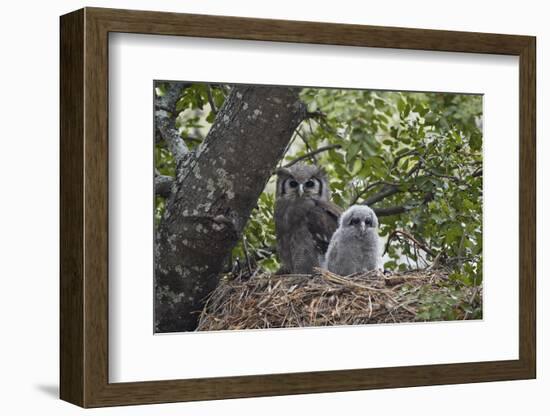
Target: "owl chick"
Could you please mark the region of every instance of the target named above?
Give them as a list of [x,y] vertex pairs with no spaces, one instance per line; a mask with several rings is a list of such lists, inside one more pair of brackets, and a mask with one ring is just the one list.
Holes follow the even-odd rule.
[[278,273],[312,274],[314,267],[319,267],[323,262],[331,238],[338,225],[338,219],[341,213],[341,209],[330,201],[330,191],[328,181],[323,171],[316,166],[299,163],[287,168],[278,169],[278,175],[274,216],[278,255],[282,265]]
[[332,272],[344,276],[359,272],[364,272],[376,269],[381,266],[381,259],[379,245],[379,238],[377,229],[378,225],[378,220],[376,215],[372,209],[365,205],[354,205],[347,209],[340,218],[339,225],[330,242],[326,256],[326,260],[325,267]]

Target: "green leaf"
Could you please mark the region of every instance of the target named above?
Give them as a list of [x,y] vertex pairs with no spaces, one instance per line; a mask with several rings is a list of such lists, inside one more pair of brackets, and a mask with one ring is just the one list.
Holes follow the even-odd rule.
[[358,142],[353,142],[348,146],[346,154],[346,159],[349,163],[354,160],[354,159],[358,152],[360,148],[360,143]]

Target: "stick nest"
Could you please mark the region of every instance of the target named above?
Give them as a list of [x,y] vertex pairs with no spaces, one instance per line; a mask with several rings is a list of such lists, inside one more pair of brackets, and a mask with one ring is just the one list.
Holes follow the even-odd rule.
[[[313,275],[281,275],[261,274],[248,278],[224,278],[208,299],[200,317],[197,331],[257,329],[269,328],[347,325],[406,322],[453,319],[473,319],[472,309],[481,305],[481,287],[466,287],[450,289],[448,274],[444,269],[419,270],[386,275],[377,271],[343,277],[319,268]],[[444,293],[451,302],[438,308],[448,307],[452,313],[430,316],[430,305],[437,305]]]

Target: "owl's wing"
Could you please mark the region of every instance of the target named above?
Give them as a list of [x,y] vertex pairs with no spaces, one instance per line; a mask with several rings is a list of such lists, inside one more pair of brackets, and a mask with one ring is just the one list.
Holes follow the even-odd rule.
[[325,254],[328,248],[332,236],[338,226],[338,220],[342,212],[342,209],[329,201],[323,201],[317,200],[314,207],[308,212],[307,221],[307,227],[313,238],[315,246],[320,253]]

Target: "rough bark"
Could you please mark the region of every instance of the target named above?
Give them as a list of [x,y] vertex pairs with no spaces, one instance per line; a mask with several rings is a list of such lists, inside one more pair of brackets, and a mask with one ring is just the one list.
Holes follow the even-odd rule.
[[164,95],[160,96],[155,95],[155,126],[160,136],[166,143],[168,148],[172,153],[176,161],[180,162],[188,152],[187,147],[181,138],[175,126],[175,121],[176,105],[183,89],[190,84],[175,82],[170,82],[171,86]]
[[172,177],[164,175],[156,175],[154,184],[155,188],[155,194],[166,198],[170,195],[173,184],[174,181]]
[[198,315],[204,304],[205,298],[216,286],[225,261],[242,234],[245,224],[276,164],[281,157],[294,131],[306,113],[295,89],[276,87],[243,87],[234,87],[220,110],[206,138],[194,154],[190,154],[178,165],[176,182],[168,199],[165,213],[156,233],[155,256],[155,331],[160,332],[176,332],[196,329]]

